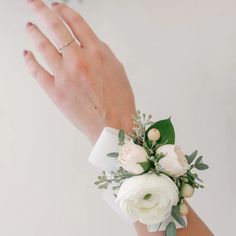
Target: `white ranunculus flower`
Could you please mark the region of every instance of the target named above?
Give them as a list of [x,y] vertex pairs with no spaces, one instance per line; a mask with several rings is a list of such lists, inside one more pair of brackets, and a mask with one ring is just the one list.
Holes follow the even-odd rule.
[[147,161],[147,159],[148,155],[144,148],[131,142],[127,141],[121,148],[119,152],[118,160],[120,165],[121,166],[127,171],[136,174],[140,174],[144,172],[144,170],[140,164],[137,163],[139,163]]
[[156,153],[161,154],[159,153],[163,153],[165,156],[159,161],[159,165],[169,174],[174,177],[178,177],[184,174],[187,170],[189,166],[186,158],[180,147],[176,145],[169,144],[161,146],[157,149]]
[[157,224],[166,220],[170,216],[173,205],[176,205],[179,199],[178,195],[179,193],[178,189],[174,182],[167,176],[163,174],[158,175],[154,174],[147,174],[136,176],[126,179],[119,189],[116,200],[119,204],[122,211],[127,215],[134,219],[139,221],[144,224],[149,225]]

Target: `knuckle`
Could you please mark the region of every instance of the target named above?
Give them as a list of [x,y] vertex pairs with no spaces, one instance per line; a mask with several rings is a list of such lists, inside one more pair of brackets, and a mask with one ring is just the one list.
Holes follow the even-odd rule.
[[95,58],[101,62],[102,62],[104,61],[106,57],[105,52],[101,46],[97,46],[93,48],[92,53]]
[[110,46],[106,43],[100,40],[99,42],[100,46],[103,50],[104,52],[109,53],[111,52],[111,50]]
[[83,61],[77,58],[76,58],[72,60],[70,64],[70,68],[72,72],[80,73],[83,74],[87,72],[88,71],[88,67],[86,63]]

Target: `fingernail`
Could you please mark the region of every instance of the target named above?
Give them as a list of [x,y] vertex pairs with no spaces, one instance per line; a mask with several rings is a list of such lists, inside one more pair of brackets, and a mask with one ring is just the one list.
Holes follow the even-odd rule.
[[26,50],[23,51],[23,56],[26,56],[28,53],[28,51]]
[[36,0],[27,0],[28,3],[35,1]]
[[29,27],[33,25],[33,23],[32,22],[28,22],[26,26]]
[[59,5],[59,3],[58,2],[54,2],[50,5],[55,6]]

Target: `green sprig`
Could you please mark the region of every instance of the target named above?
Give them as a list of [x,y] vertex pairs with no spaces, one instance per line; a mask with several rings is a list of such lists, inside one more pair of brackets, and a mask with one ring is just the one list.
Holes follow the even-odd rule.
[[[209,166],[202,161],[203,157],[201,156],[200,156],[197,158],[198,151],[196,150],[190,155],[186,155],[186,159],[187,159],[189,165],[190,165],[189,169],[186,174],[180,177],[182,179],[183,179],[193,187],[196,188],[204,188],[204,186],[198,182],[204,183],[203,182],[200,178],[199,178],[197,173],[195,173],[191,172],[195,169],[200,170],[205,170],[209,168]],[[194,161],[195,159],[195,163]]]
[[147,115],[144,113],[142,113],[138,110],[135,115],[132,116],[134,120],[133,122],[137,126],[133,129],[135,133],[135,142],[140,145],[142,145],[145,141],[145,133],[148,127],[154,123],[151,120],[152,116],[151,115]]
[[116,171],[112,171],[108,173],[108,172],[103,171],[97,178],[97,179],[94,184],[98,186],[99,189],[107,189],[109,185],[112,185],[112,189],[115,190],[119,189],[119,188],[125,179],[129,178],[133,176],[135,176],[134,175],[126,171],[121,167]]

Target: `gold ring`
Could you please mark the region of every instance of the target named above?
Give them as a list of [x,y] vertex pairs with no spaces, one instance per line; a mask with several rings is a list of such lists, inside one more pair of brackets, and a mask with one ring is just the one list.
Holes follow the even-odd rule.
[[62,52],[62,48],[63,49],[68,46],[75,41],[75,38],[72,39],[64,44],[62,47],[58,48],[59,51]]

